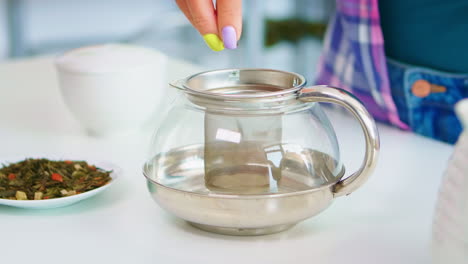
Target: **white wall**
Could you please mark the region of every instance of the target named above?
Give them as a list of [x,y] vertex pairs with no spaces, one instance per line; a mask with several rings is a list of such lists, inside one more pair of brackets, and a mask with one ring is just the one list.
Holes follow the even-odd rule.
[[[91,40],[95,39],[99,40],[105,37],[110,37],[119,39],[140,30],[154,21],[159,14],[164,14],[168,10],[175,9],[174,1],[166,0],[161,1],[149,0],[102,0],[98,1],[92,0],[42,0],[38,1],[30,0],[23,0],[25,8],[21,18],[24,24],[25,41],[29,47],[33,47],[40,46],[44,44],[60,42],[68,42],[76,40]],[[6,23],[6,0],[0,0],[0,60],[5,57],[8,50],[7,44]]]
[[[124,36],[141,29],[147,25],[151,25],[157,30],[135,43],[159,48],[171,55],[205,65],[212,68],[235,67],[245,66],[241,50],[225,52],[216,54],[209,51],[196,31],[189,26],[183,30],[168,30],[164,27],[175,22],[168,22],[166,18],[157,19],[171,11],[180,14],[175,7],[174,0],[44,0],[37,1],[30,0],[23,0],[26,4],[26,9],[23,17],[27,44],[34,46],[49,42],[82,40],[105,37],[114,37]],[[268,17],[282,18],[291,16],[296,11],[293,1],[307,1],[307,15],[318,20],[324,17],[324,2],[332,0],[244,0],[248,1],[264,1],[264,14]],[[265,56],[264,66],[274,68],[289,70],[294,70],[296,61],[294,56],[296,48],[292,45],[285,43],[263,51]],[[5,0],[0,0],[0,60],[5,57],[7,52]],[[310,47],[314,49],[313,56],[309,60],[315,61],[320,47]],[[309,64],[314,66],[314,61]]]
[[44,41],[74,39],[81,37],[123,36],[139,30],[146,25],[151,24],[157,14],[163,14],[165,10],[170,9],[171,5],[174,1],[134,0],[130,1],[126,0],[102,0],[98,1],[92,0],[47,0],[35,1],[29,0],[26,7],[26,20],[25,26],[27,30],[28,41],[34,44],[38,44]]
[[7,54],[8,50],[7,34],[6,29],[6,16],[5,1],[1,0],[0,1],[0,61],[4,60]]

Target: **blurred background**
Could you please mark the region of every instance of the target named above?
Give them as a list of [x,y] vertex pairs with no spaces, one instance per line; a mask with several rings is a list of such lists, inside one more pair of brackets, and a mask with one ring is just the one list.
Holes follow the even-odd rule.
[[199,35],[178,10],[174,0],[57,0],[0,0],[0,61],[35,56],[55,54],[65,50],[85,45],[113,42],[130,43],[155,48],[173,57],[189,61],[209,68],[246,67],[264,67],[298,72],[310,79],[314,78],[315,71],[321,48],[321,42],[328,19],[334,7],[334,1],[326,0],[270,0],[266,1],[244,0],[244,24],[243,35],[237,50],[215,53],[208,49]]

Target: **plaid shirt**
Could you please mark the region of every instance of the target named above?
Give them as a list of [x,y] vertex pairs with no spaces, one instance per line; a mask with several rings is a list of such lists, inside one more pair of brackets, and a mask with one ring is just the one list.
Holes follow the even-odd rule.
[[377,0],[337,0],[336,11],[331,20],[325,40],[324,49],[319,65],[317,84],[325,84],[342,88],[350,91],[360,99],[374,117],[378,120],[383,121],[404,129],[408,129],[407,125],[400,121],[396,107],[391,94],[383,43],[383,37],[380,22]]

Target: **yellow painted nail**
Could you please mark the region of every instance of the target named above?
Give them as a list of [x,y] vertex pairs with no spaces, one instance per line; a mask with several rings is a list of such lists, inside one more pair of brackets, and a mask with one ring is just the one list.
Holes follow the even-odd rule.
[[202,36],[208,46],[213,50],[216,51],[221,51],[224,49],[224,45],[222,40],[215,34],[206,34]]

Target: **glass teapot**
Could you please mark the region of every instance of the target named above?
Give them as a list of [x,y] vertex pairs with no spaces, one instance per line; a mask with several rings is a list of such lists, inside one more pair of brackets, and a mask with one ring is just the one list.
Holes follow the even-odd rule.
[[[170,85],[177,89],[179,94],[154,137],[145,175],[154,182],[178,190],[202,194],[230,194],[249,195],[278,194],[304,191],[325,186],[332,186],[333,196],[347,195],[363,184],[369,176],[375,165],[379,148],[379,139],[374,121],[361,103],[353,96],[344,90],[323,85],[304,88],[306,83],[305,78],[295,73],[264,69],[227,69],[203,72],[175,82]],[[317,102],[325,102],[338,104],[350,111],[361,124],[366,141],[366,149],[363,163],[358,171],[344,178],[344,167],[341,163],[338,144],[332,125]]]

